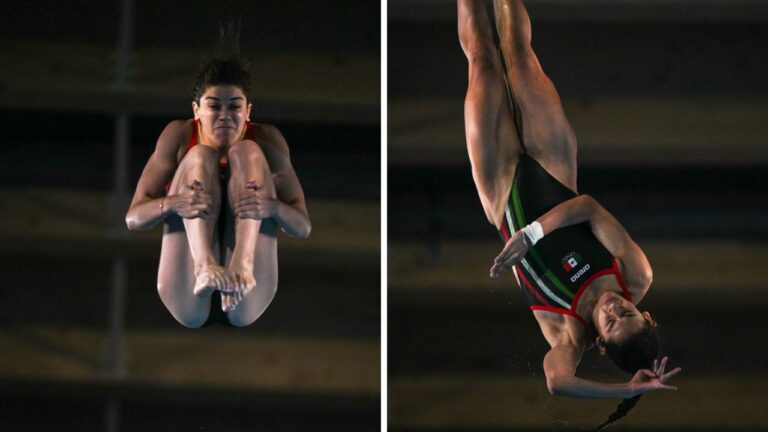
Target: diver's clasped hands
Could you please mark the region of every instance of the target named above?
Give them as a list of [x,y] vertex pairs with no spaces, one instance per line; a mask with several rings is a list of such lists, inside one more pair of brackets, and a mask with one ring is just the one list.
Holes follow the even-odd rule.
[[632,396],[636,396],[650,391],[659,390],[677,390],[677,387],[666,384],[670,379],[683,370],[679,367],[665,373],[665,369],[668,357],[664,356],[660,361],[658,359],[654,360],[652,369],[642,369],[638,370],[628,383]]
[[524,231],[516,231],[510,238],[499,255],[495,258],[494,263],[490,270],[490,277],[495,278],[499,276],[510,269],[521,261],[527,252],[530,245],[529,240],[523,232]]
[[[202,185],[198,180],[194,180],[191,184],[187,185],[184,192],[166,197],[164,205],[180,217],[189,219],[196,218],[207,218],[215,212],[211,195],[205,191]],[[259,185],[254,181],[250,181],[245,184],[246,191],[233,205],[233,214],[239,219],[247,218],[260,220],[272,217],[277,211],[280,201],[270,195],[267,189]]]

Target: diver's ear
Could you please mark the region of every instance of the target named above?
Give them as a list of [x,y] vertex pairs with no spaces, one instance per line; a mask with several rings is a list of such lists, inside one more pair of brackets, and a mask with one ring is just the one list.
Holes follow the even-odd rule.
[[657,327],[658,324],[648,311],[646,311],[642,313],[643,318],[653,327]]
[[604,339],[600,336],[598,336],[595,342],[601,355],[605,356],[606,352],[606,343]]

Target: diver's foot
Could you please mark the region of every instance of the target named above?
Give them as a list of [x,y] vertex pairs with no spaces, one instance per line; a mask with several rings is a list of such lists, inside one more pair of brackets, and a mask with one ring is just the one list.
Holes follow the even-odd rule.
[[195,272],[196,282],[193,291],[193,295],[201,297],[209,297],[216,289],[223,292],[231,292],[237,290],[237,284],[235,276],[226,269],[216,264],[205,264],[196,267]]
[[227,312],[232,311],[238,306],[239,302],[242,297],[237,290],[236,292],[221,292],[221,305],[222,311]]
[[254,288],[256,284],[255,280],[253,280],[252,273],[244,273],[251,278],[245,278],[240,274],[232,272],[235,277],[237,289],[231,292],[221,292],[222,300],[222,310],[225,312],[233,311],[244,298],[246,294]]
[[257,283],[253,274],[253,266],[250,264],[240,262],[238,265],[238,260],[232,259],[228,268],[229,272],[236,276],[237,282],[237,291],[241,294],[241,298],[246,296],[256,287]]

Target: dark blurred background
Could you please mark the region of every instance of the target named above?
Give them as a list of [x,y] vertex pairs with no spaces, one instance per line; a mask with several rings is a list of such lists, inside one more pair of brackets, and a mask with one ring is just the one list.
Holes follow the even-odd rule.
[[[358,431],[379,429],[380,325],[380,7],[379,2],[245,1],[212,2],[196,1],[153,2],[145,0],[51,2],[37,1],[4,3],[0,15],[0,111],[2,154],[0,169],[0,431],[92,430],[109,432],[162,430],[297,431]],[[252,120],[276,124],[289,141],[294,165],[305,190],[314,230],[309,240],[279,239],[280,286],[273,304],[256,323],[245,329],[209,328],[191,331],[176,323],[159,300],[155,290],[161,231],[127,233],[123,218],[136,183],[162,129],[172,119],[191,118],[191,83],[215,45],[219,24],[229,17],[242,20],[241,47],[250,62],[254,83]]]
[[[534,49],[560,94],[579,141],[579,188],[600,200],[624,225],[647,254],[654,269],[654,286],[640,307],[651,311],[659,322],[663,350],[684,372],[674,379],[679,392],[648,394],[627,417],[611,427],[617,430],[768,430],[764,391],[768,384],[765,337],[768,326],[768,227],[768,187],[768,3],[748,0],[670,1],[531,0],[526,2],[532,19]],[[457,37],[455,0],[416,1],[390,0],[388,32],[389,135],[388,150],[388,306],[389,424],[392,431],[456,431],[589,430],[607,418],[619,401],[580,401],[553,397],[547,392],[541,364],[548,347],[511,274],[492,281],[487,273],[502,245],[493,227],[487,223],[473,184],[464,139],[463,105],[468,69]],[[587,352],[579,369],[581,375],[609,382],[629,379],[595,352]]]

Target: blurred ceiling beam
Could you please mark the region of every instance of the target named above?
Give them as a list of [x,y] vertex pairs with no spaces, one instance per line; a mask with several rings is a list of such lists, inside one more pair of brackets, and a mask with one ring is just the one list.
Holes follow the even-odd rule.
[[[7,109],[53,110],[103,113],[126,112],[137,115],[158,115],[184,118],[191,117],[191,89],[195,74],[204,59],[197,50],[188,48],[138,48],[132,59],[128,83],[118,89],[113,84],[114,67],[111,59],[115,54],[112,47],[52,41],[6,41],[4,49],[6,60],[14,67],[0,69],[0,107]],[[356,55],[341,56],[294,53],[254,56],[250,63],[253,81],[253,118],[271,121],[376,125],[380,121],[379,59]]]
[[[226,332],[191,333],[180,330],[166,331],[133,329],[126,334],[127,371],[120,383],[148,388],[209,389],[252,390],[322,394],[353,395],[359,397],[376,396],[379,391],[379,345],[377,341],[336,338],[317,339],[302,337],[260,335],[243,344],[243,335]],[[103,345],[103,332],[95,329],[70,327],[65,330],[52,326],[32,325],[24,328],[23,334],[13,328],[0,330],[0,348],[5,352],[14,354],[0,358],[0,378],[5,379],[75,382],[97,387],[106,381],[100,372],[99,358]],[[252,367],[242,367],[244,357]]]

